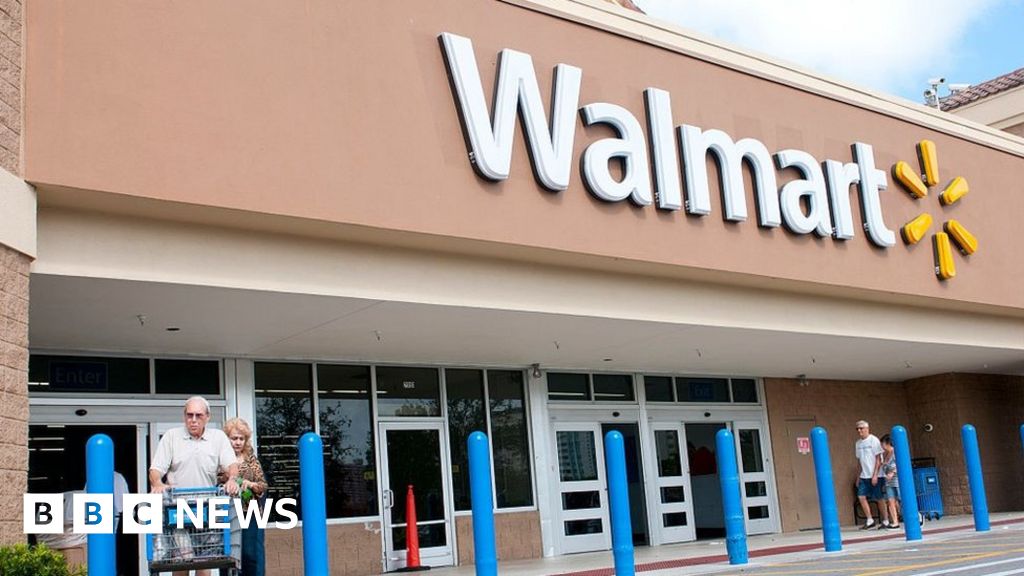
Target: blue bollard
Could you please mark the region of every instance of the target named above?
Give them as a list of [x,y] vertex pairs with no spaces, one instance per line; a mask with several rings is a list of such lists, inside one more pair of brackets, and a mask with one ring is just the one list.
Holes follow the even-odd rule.
[[976,429],[970,423],[962,426],[962,441],[971,497],[971,501],[976,531],[982,532],[990,529],[988,509]]
[[302,517],[302,527],[304,572],[306,576],[329,576],[326,518],[326,507],[322,440],[319,435],[313,432],[306,432],[298,441],[300,473],[300,502]]
[[614,566],[616,576],[634,576],[635,572],[634,553],[625,458],[624,441],[621,433],[613,430],[605,434],[605,456],[608,479],[609,505]]
[[828,436],[826,430],[820,426],[812,429],[811,438],[814,465],[825,551],[829,552],[842,550],[842,545],[840,525],[834,490],[832,465],[828,443]]
[[916,494],[916,490],[913,472],[911,455],[907,432],[903,426],[898,425],[893,427],[891,433],[897,468],[897,476],[903,513],[903,524],[907,541],[922,540],[922,529],[919,519],[919,511]]
[[[86,450],[86,491],[90,494],[113,494],[114,465],[113,440],[105,434],[95,434],[88,440]],[[115,534],[87,534],[87,570],[91,576],[116,576],[116,566]],[[114,516],[113,509],[104,509],[99,513]]]
[[474,562],[477,576],[497,576],[497,565],[494,520],[494,511],[491,486],[491,472],[488,439],[484,432],[476,431],[470,434],[467,440],[470,482],[470,489],[474,546]]
[[733,433],[727,429],[720,429],[716,435],[716,456],[722,494],[727,550],[730,564],[746,564],[748,560],[747,542],[735,446]]

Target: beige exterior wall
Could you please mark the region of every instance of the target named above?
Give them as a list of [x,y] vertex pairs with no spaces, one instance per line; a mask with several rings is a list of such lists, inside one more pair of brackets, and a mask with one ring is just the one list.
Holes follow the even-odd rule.
[[[241,27],[235,10],[204,3],[162,4],[158,10],[105,0],[98,3],[33,3],[27,7],[28,70],[26,120],[33,128],[24,141],[26,178],[47,192],[62,186],[461,240],[560,252],[571,265],[578,256],[600,257],[650,273],[662,265],[696,274],[715,273],[728,282],[792,283],[833,293],[853,291],[891,300],[898,295],[917,297],[922,303],[964,308],[974,303],[1019,314],[1024,301],[1013,271],[1024,269],[1024,253],[1013,249],[1024,196],[1011,194],[1024,164],[1024,144],[1004,133],[1000,148],[986,143],[990,130],[948,120],[917,121],[737,69],[697,54],[684,54],[503,2],[360,3],[341,10],[335,2],[318,1],[299,11],[289,4],[262,2],[251,7]],[[936,281],[930,245],[875,250],[860,231],[847,243],[761,228],[755,223],[753,194],[748,191],[749,222],[725,223],[719,196],[712,191],[712,215],[702,218],[623,203],[602,203],[586,191],[575,168],[568,189],[558,194],[542,190],[534,180],[522,135],[517,133],[510,179],[499,184],[483,181],[471,168],[437,35],[451,31],[473,39],[485,94],[492,92],[498,51],[510,47],[532,55],[542,94],[550,94],[552,66],[567,62],[584,70],[580,104],[607,102],[623,106],[644,122],[643,89],[654,86],[671,92],[674,121],[761,140],[770,152],[795,147],[818,158],[851,161],[850,144],[857,141],[873,144],[878,167],[886,171],[898,160],[916,161],[915,144],[924,137],[936,141],[945,179],[961,174],[971,182],[971,196],[944,209],[933,196],[916,203],[894,183],[883,195],[885,219],[893,230],[926,210],[940,222],[953,216],[975,232],[983,247],[967,261],[957,257],[959,274],[953,282]],[[609,135],[607,128],[576,126],[574,161],[592,143]],[[783,182],[794,177],[791,170],[778,174]]]
[[813,488],[813,477],[810,481],[811,490],[796,491],[792,451],[785,433],[787,419],[811,419],[829,432],[829,444],[833,466],[833,481],[841,525],[854,524],[854,484],[859,474],[859,466],[854,455],[854,445],[858,437],[854,425],[861,418],[870,422],[872,433],[880,437],[895,425],[908,422],[907,400],[904,386],[898,383],[837,381],[833,380],[808,380],[804,386],[796,379],[765,379],[764,386],[774,453],[774,462],[783,531],[794,531],[798,529],[795,513],[798,499],[812,499],[816,510],[817,493]]
[[[539,514],[536,510],[516,513],[499,513],[494,515],[497,559],[503,561],[533,558],[539,558],[542,554],[541,535]],[[458,565],[472,565],[474,561],[474,542],[471,516],[457,516],[456,521],[459,554]]]
[[[337,524],[328,526],[328,560],[332,576],[363,576],[382,573],[382,550],[379,521],[365,524]],[[275,576],[304,576],[302,549],[303,545],[301,528],[289,530],[266,529],[266,573]]]
[[26,492],[28,460],[27,439],[29,409],[27,385],[28,356],[29,282],[29,257],[0,244],[0,544],[10,544],[25,541],[22,529],[22,495]]
[[[969,490],[963,456],[961,426],[970,423],[977,429],[989,511],[996,512],[1024,509],[1024,492],[1020,489],[1024,476],[1024,462],[1020,457],[1019,427],[1024,419],[1024,378],[1020,377],[967,374],[945,374],[906,382],[912,447],[915,456],[931,456],[936,459],[945,514],[963,514],[971,512]],[[935,427],[931,433],[923,433],[924,425],[930,423]]]
[[[0,185],[0,546],[25,541],[22,529],[22,496],[26,490],[28,455],[27,444],[28,400],[27,393],[29,294],[29,268],[35,248],[35,198],[24,184],[9,174],[2,173]],[[0,168],[0,172],[20,173],[22,46],[22,6],[20,0],[2,0],[0,4]]]
[[1005,128],[1006,131],[1017,136],[1024,137],[1024,123],[1021,123]]
[[22,53],[23,37],[21,0],[1,0],[0,5],[0,167],[16,174],[20,174],[20,159],[22,124],[21,87],[22,83]]

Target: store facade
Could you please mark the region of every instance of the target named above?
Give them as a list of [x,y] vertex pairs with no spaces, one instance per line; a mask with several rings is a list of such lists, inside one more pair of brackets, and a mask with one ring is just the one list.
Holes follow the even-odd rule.
[[[404,566],[407,488],[414,485],[423,561],[435,566],[472,561],[465,437],[474,429],[489,432],[499,554],[504,560],[610,549],[602,438],[611,429],[624,434],[635,544],[655,546],[722,535],[713,438],[728,427],[736,439],[747,531],[752,534],[813,527],[801,440],[815,424],[830,428],[843,522],[852,522],[852,424],[863,417],[880,429],[906,423],[917,453],[934,455],[948,470],[950,509],[959,506],[951,430],[967,418],[992,434],[993,509],[1024,509],[1012,478],[1024,470],[1011,447],[1024,407],[1024,293],[1014,232],[1024,199],[1013,193],[1024,167],[1024,143],[1018,138],[810,75],[669,29],[602,1],[497,1],[471,3],[258,5],[241,14],[228,5],[159,6],[31,4],[26,11],[24,176],[38,194],[38,255],[31,268],[29,391],[29,491],[63,491],[80,487],[82,472],[61,463],[80,458],[82,438],[101,430],[116,438],[117,464],[133,489],[143,489],[149,456],[163,431],[179,423],[183,399],[198,393],[210,398],[216,423],[237,415],[249,420],[275,497],[298,494],[296,439],[310,429],[324,436],[331,562],[338,574],[368,574]],[[267,538],[271,573],[299,573],[300,530],[269,530]],[[139,550],[124,547],[125,563],[140,562]]]

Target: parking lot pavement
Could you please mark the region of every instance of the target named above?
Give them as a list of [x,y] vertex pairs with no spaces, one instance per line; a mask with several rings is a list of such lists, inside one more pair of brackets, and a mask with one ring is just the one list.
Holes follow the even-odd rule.
[[714,574],[723,575],[779,576],[788,575],[858,576],[937,576],[949,574],[955,576],[1001,576],[1024,575],[1024,525],[1014,524],[994,527],[990,532],[953,532],[934,536],[918,543],[887,541],[829,554],[817,553],[805,558],[774,558],[758,561],[738,569],[713,570]]

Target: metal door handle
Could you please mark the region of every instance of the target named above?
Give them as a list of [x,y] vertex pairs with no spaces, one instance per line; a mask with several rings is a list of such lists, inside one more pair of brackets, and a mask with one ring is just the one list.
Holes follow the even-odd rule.
[[383,494],[385,502],[384,503],[384,508],[388,509],[392,508],[394,503],[394,498],[393,491],[389,489],[385,489]]

